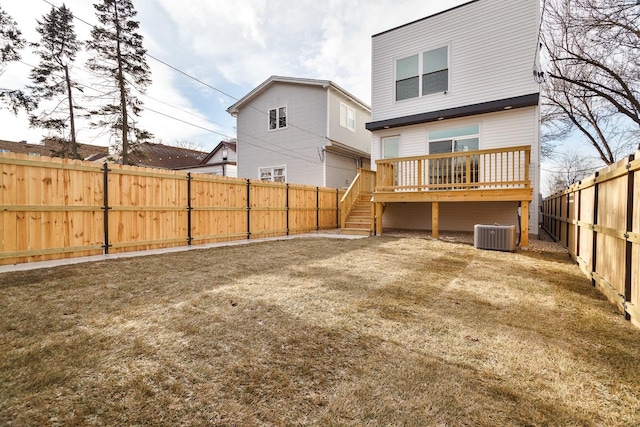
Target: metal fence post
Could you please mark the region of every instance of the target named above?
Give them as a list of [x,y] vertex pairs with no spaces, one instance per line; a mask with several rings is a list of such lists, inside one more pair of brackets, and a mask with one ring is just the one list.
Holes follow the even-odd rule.
[[109,213],[108,215],[110,209],[109,205],[108,188],[108,174],[109,170],[108,165],[106,162],[103,165],[103,195],[104,205],[102,208],[104,212],[103,217],[103,225],[104,237],[103,239],[104,243],[103,247],[105,255],[109,253]]
[[250,179],[247,179],[247,231],[247,239],[250,239],[251,233],[251,215],[250,194]]
[[632,266],[633,260],[633,242],[629,240],[630,234],[633,230],[634,197],[635,179],[635,172],[631,170],[631,162],[635,160],[635,155],[633,154],[628,157],[628,162],[626,166],[628,171],[627,193],[626,228],[625,236],[626,240],[625,255],[624,291],[625,311],[625,317],[628,321],[632,318],[626,309],[626,302],[630,302],[632,298],[632,276],[633,270]]
[[193,238],[192,235],[192,210],[191,197],[192,191],[191,187],[192,177],[191,172],[187,172],[187,226],[188,232],[187,241],[187,245],[191,247]]

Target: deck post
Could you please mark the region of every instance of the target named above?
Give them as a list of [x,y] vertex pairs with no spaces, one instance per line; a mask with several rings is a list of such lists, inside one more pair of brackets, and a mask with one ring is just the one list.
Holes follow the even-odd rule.
[[529,227],[529,201],[521,201],[521,216],[520,220],[521,238],[520,247],[525,250],[528,249]]
[[382,203],[375,203],[375,235],[377,236],[381,236],[382,234],[382,221],[383,207]]
[[436,239],[439,238],[439,203],[437,202],[433,202],[432,205],[432,238]]

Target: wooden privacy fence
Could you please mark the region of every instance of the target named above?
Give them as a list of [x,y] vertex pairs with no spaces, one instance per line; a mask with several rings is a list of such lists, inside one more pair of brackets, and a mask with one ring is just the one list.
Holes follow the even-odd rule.
[[320,229],[339,228],[339,203],[343,190],[153,169],[43,157],[36,157],[4,152],[0,157],[0,265],[206,243],[297,234]]
[[543,201],[543,228],[564,245],[586,275],[591,278],[593,285],[598,287],[636,326],[640,327],[640,151],[604,169],[563,191],[554,194]]

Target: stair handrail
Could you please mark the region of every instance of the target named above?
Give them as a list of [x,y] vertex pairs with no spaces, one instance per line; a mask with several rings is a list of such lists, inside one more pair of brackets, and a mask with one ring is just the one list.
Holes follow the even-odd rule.
[[360,195],[366,192],[372,193],[375,183],[375,172],[362,168],[358,168],[358,173],[340,201],[341,223],[340,221],[341,228],[346,228],[346,221]]

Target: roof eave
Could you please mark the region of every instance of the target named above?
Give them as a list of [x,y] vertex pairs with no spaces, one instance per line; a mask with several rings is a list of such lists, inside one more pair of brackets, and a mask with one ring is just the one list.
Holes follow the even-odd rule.
[[526,95],[464,106],[400,117],[384,120],[366,123],[366,129],[370,131],[374,131],[412,125],[420,124],[449,119],[464,117],[501,111],[534,106],[539,105],[539,93],[535,93]]

